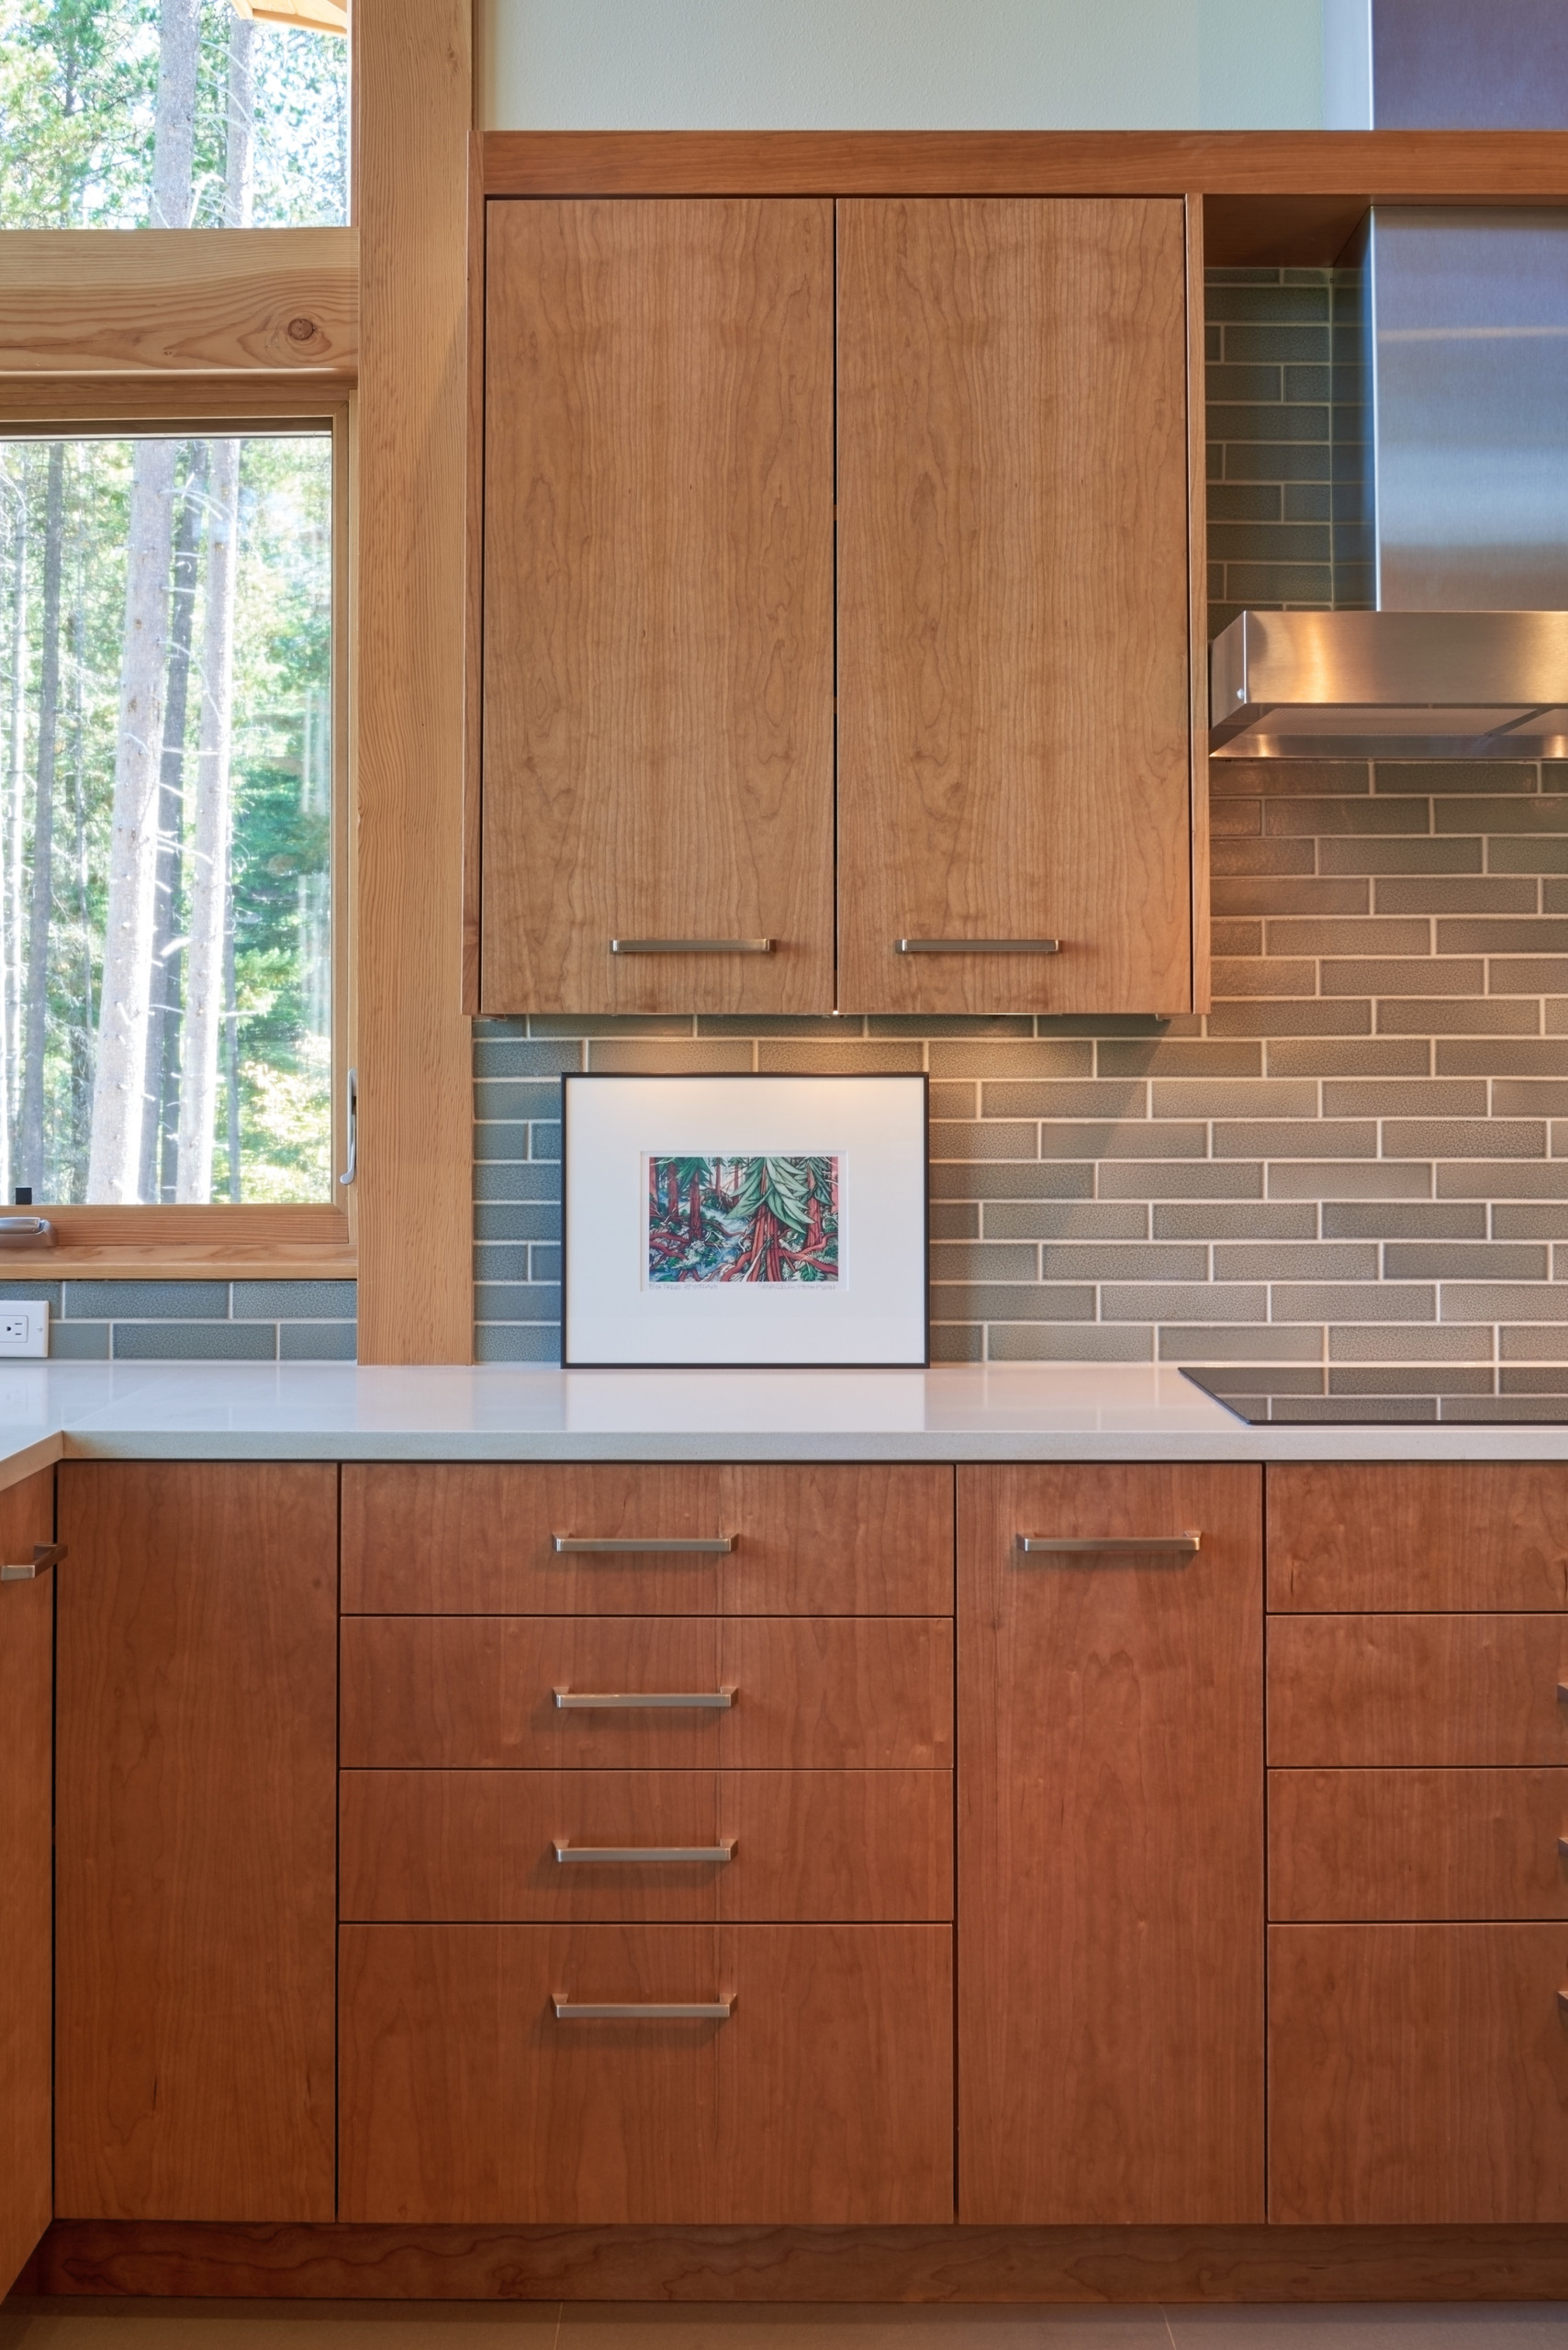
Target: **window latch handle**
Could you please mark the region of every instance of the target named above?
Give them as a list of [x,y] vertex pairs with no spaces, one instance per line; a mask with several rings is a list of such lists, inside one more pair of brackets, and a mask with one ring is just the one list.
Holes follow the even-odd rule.
[[346,1074],[346,1115],[347,1163],[345,1170],[338,1176],[340,1187],[355,1183],[357,1171],[357,1069],[350,1068]]

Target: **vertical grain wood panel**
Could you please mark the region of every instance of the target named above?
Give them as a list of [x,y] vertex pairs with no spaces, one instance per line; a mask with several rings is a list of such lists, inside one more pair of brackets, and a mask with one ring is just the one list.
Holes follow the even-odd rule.
[[[1182,1012],[1193,1002],[1186,261],[1180,199],[908,198],[845,199],[839,205],[839,990],[846,1012]],[[1056,957],[898,956],[897,937],[1059,937]]]
[[1568,1707],[1559,1696],[1559,1679],[1568,1675],[1568,1616],[1479,1615],[1280,1617],[1271,1622],[1268,1663],[1268,1753],[1275,1767],[1457,1767],[1568,1763]]
[[129,2219],[330,2220],[333,2215],[336,1687],[336,1469],[322,1464],[63,1464],[59,1472],[61,1539],[70,1546],[70,1579],[60,1586],[56,2202],[71,2216]]
[[1272,1610],[1307,1612],[1562,1609],[1568,1606],[1568,1464],[1498,1462],[1271,1464],[1266,1472],[1269,1606]]
[[359,1359],[364,1362],[469,1362],[473,1352],[471,1028],[463,1003],[463,833],[465,684],[466,173],[471,109],[471,12],[466,0],[381,0],[355,20],[354,63],[359,118],[373,130],[355,144],[361,251],[361,374],[358,407],[355,752],[359,1116]]
[[[0,1587],[0,1725],[4,1725],[4,1761],[0,1772],[0,2298],[7,2290],[51,2218],[52,1841],[54,1576]],[[0,1562],[25,1562],[54,1532],[54,1470],[49,1469],[0,1491]]]
[[[725,199],[640,202],[491,203],[487,230],[482,1003],[488,1012],[828,1012],[833,1006],[833,352],[831,205],[824,200]],[[772,955],[612,957],[611,936],[774,939]]]
[[[718,1767],[946,1768],[953,1758],[953,1626],[947,1618],[445,1617],[353,1617],[342,1623],[342,1759],[345,1768]],[[712,1692],[733,1690],[730,1708],[560,1709],[554,1692]]]
[[1207,555],[1206,544],[1207,436],[1204,290],[1205,219],[1204,196],[1191,193],[1185,199],[1188,463],[1187,466],[1191,762],[1192,943],[1193,1013],[1208,1013],[1212,1001],[1212,945],[1211,925]]
[[[951,1930],[944,1927],[599,1926],[586,1927],[349,1926],[342,1933],[342,2165],[341,2217],[353,2221],[859,2224],[948,2221],[952,2213]],[[729,2020],[558,2022],[550,2003],[561,1992],[579,2000],[705,2000],[734,1994]]]
[[[943,1465],[347,1463],[343,1470],[343,1606],[354,1612],[850,1614],[950,1614],[953,1602],[953,1470]],[[626,1539],[729,1535],[735,1545],[730,1555],[555,1553],[553,1537],[559,1533]]]
[[[959,1970],[960,2218],[995,2223],[1219,2223],[1263,2217],[1263,1884],[1262,1639],[1260,1472],[1250,1467],[959,1468]],[[1202,1551],[1182,1564],[1101,1554],[1059,1564],[1016,1552],[1016,1533],[1154,1535],[1200,1528]]]
[[[344,1771],[341,1784],[341,1916],[364,1922],[500,1922],[768,1920],[786,1922],[905,1922],[951,1919],[953,1774],[931,1770],[574,1771]],[[559,1836],[579,1846],[733,1846],[729,1863],[559,1863],[553,1846]]]
[[1568,1918],[1568,1869],[1558,1845],[1568,1830],[1568,1768],[1272,1770],[1269,1774],[1270,1917],[1277,1922],[1382,1921]]
[[1557,1997],[1568,1977],[1568,1926],[1558,1924],[1273,1926],[1270,1930],[1270,2218],[1275,2221],[1366,2224],[1492,2223],[1568,2220],[1568,2039]]

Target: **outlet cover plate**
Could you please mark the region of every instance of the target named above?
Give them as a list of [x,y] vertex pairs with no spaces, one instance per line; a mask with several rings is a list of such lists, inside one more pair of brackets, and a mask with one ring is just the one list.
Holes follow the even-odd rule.
[[0,1358],[47,1358],[49,1351],[49,1328],[50,1308],[47,1301],[0,1299]]

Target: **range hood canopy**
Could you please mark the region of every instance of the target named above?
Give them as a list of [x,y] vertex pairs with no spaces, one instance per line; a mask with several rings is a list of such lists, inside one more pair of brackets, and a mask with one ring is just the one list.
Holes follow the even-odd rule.
[[1211,752],[1217,756],[1568,758],[1568,210],[1372,207],[1360,240],[1354,313],[1335,324],[1336,557],[1375,610],[1243,611],[1211,646]]

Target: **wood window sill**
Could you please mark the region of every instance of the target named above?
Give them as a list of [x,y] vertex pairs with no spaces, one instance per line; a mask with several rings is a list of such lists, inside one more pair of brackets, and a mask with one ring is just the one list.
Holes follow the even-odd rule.
[[82,1279],[105,1280],[353,1279],[357,1262],[348,1214],[337,1206],[58,1206],[40,1203],[36,1212],[54,1225],[58,1244],[49,1248],[0,1247],[0,1295],[7,1282]]

